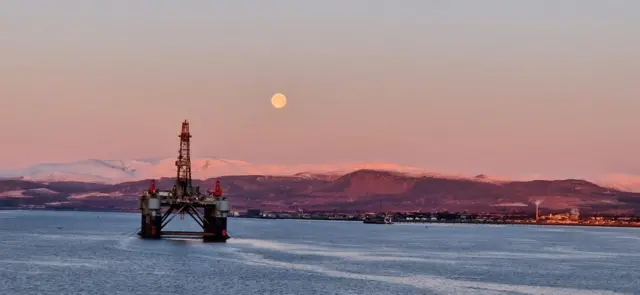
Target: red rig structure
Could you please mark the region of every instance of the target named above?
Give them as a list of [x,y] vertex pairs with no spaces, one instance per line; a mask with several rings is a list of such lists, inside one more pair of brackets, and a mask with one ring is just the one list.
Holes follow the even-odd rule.
[[[159,239],[165,236],[200,237],[206,242],[224,242],[231,237],[227,234],[227,219],[230,209],[229,201],[223,197],[219,179],[216,183],[215,189],[205,194],[201,194],[199,187],[192,187],[190,152],[190,134],[188,121],[183,121],[180,136],[180,146],[178,158],[175,164],[177,168],[177,176],[175,185],[168,191],[157,190],[155,180],[152,180],[149,189],[143,193],[140,199],[141,221],[141,228],[138,235],[146,239]],[[166,226],[175,216],[180,215],[183,220],[186,212],[202,228],[203,232],[169,231],[163,230]]]

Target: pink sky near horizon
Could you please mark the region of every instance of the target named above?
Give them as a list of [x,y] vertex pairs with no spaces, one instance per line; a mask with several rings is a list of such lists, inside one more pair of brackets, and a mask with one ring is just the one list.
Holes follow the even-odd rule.
[[[372,1],[237,1],[152,1],[123,2],[81,1],[23,1],[4,1],[0,6],[0,135],[2,142],[0,170],[15,169],[43,162],[64,162],[90,158],[121,159],[176,156],[180,123],[185,118],[192,122],[194,154],[282,165],[349,162],[386,162],[447,172],[511,176],[540,175],[550,178],[598,178],[607,175],[640,175],[640,138],[636,135],[640,120],[640,1],[519,1],[487,0],[480,3],[468,1]],[[270,106],[270,96],[277,91],[288,95],[288,106],[278,111]]]

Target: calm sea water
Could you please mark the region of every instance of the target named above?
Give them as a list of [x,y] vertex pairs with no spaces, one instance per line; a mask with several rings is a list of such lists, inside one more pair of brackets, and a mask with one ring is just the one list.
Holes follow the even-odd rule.
[[[351,222],[230,219],[229,229],[234,238],[225,244],[204,244],[197,240],[173,240],[145,241],[131,235],[138,225],[140,215],[121,213],[0,211],[0,294],[110,294],[432,294],[640,294],[640,229],[515,226],[432,225],[372,225]],[[169,225],[173,230],[198,228],[187,216],[183,222],[177,218]]]

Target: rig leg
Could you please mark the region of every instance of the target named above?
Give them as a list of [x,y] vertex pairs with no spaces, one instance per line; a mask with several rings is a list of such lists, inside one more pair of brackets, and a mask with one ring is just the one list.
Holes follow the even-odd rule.
[[212,234],[203,236],[203,242],[225,242],[229,237],[227,233],[227,217],[220,217],[216,216],[216,208],[214,204],[209,206],[205,206],[204,211],[204,217],[205,221],[204,225],[203,230],[205,234]]
[[160,214],[160,210],[149,208],[149,206],[145,206],[146,204],[141,205],[141,225],[139,234],[142,238],[149,239],[160,239],[163,221],[162,215]]

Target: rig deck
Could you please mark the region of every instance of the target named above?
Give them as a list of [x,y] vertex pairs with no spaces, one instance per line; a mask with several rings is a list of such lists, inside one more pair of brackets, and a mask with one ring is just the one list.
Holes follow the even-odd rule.
[[[207,242],[224,242],[231,237],[227,234],[227,219],[230,209],[229,201],[223,196],[219,179],[216,183],[215,189],[208,191],[206,195],[201,193],[199,187],[192,187],[190,153],[190,142],[189,123],[185,120],[182,125],[182,131],[180,135],[181,143],[178,159],[176,162],[177,176],[175,185],[168,191],[157,190],[155,180],[152,180],[149,189],[143,193],[140,199],[141,221],[141,227],[138,235],[147,239],[159,239],[165,236],[198,237]],[[181,231],[162,231],[178,214],[183,220],[185,212],[202,228],[203,232]]]

